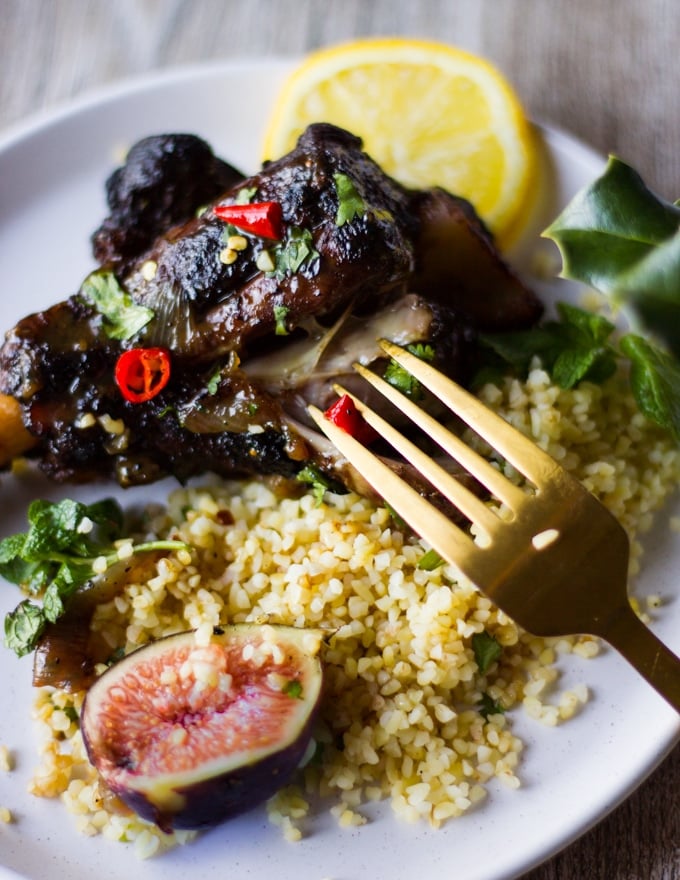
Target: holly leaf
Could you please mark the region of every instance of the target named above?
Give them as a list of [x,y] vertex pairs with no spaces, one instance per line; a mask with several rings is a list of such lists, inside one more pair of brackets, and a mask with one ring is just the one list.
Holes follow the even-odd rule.
[[680,358],[680,230],[674,234],[619,276],[616,294],[617,300],[628,305],[642,326],[650,333],[664,342],[675,356]]
[[619,289],[619,278],[657,247],[676,233],[680,225],[680,207],[662,199],[648,189],[641,177],[635,170],[614,156],[610,157],[604,174],[583,190],[579,192],[542,235],[556,241],[563,259],[563,276],[584,282],[605,293],[616,293]]
[[562,277],[586,283],[610,297],[615,305],[627,307],[633,321],[665,342],[674,354],[680,358],[680,206],[664,200],[649,189],[636,171],[616,157],[610,157],[604,174],[576,196],[543,234],[557,243],[563,262]]

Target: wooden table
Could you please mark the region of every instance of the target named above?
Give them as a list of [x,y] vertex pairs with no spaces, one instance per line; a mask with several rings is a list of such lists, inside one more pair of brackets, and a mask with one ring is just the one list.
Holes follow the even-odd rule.
[[[659,192],[671,200],[680,196],[680,5],[677,0],[420,0],[410,3],[391,0],[93,0],[0,0],[0,128],[106,82],[174,65],[241,56],[292,55],[338,40],[369,34],[408,34],[444,40],[484,55],[498,65],[516,86],[531,116],[575,134],[603,152],[614,152],[634,165]],[[680,880],[680,748],[676,748],[654,774],[622,805],[575,844],[527,876],[527,880]]]

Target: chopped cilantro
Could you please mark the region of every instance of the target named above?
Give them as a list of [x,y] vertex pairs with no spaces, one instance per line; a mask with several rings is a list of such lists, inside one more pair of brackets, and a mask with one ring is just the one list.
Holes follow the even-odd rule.
[[257,187],[243,187],[238,192],[234,201],[234,204],[241,205],[250,203],[253,199],[257,191]]
[[91,273],[85,280],[81,288],[81,294],[89,300],[105,319],[104,328],[107,335],[112,339],[125,340],[132,338],[144,328],[154,317],[154,312],[149,308],[136,304],[110,271],[102,270]]
[[[123,515],[119,506],[112,498],[88,505],[67,499],[56,503],[44,500],[33,501],[28,510],[29,531],[7,537],[0,542],[0,575],[12,583],[18,584],[35,595],[42,594],[42,607],[27,598],[5,617],[5,644],[21,657],[34,649],[47,623],[53,623],[64,613],[67,602],[75,591],[98,573],[94,563],[101,559],[107,567],[120,559],[114,541],[122,537]],[[133,552],[180,549],[186,545],[177,541],[156,541],[133,545]]]
[[487,721],[490,715],[504,714],[505,710],[501,703],[495,700],[488,694],[483,693],[481,699],[478,704],[478,709],[481,716]]
[[212,396],[216,394],[219,387],[222,372],[222,368],[220,365],[214,372],[210,377],[206,386],[208,394]]
[[[383,375],[384,379],[399,390],[406,396],[414,400],[419,400],[422,396],[421,384],[412,374],[393,359],[390,359]],[[433,362],[434,357],[434,350],[430,345],[418,343],[407,346],[407,350],[423,361]]]
[[398,512],[387,502],[383,498],[383,503],[386,510],[387,510],[396,526],[403,531],[408,530],[408,525]]
[[293,275],[303,268],[315,273],[314,263],[321,257],[314,247],[312,234],[309,230],[297,227],[289,227],[286,231],[286,238],[276,244],[272,251],[274,262],[274,269],[269,273],[281,280],[286,277]]
[[346,491],[342,485],[328,476],[323,472],[314,464],[310,463],[297,473],[296,478],[299,482],[309,484],[312,488],[312,493],[318,506],[323,502],[324,496],[327,491],[337,494],[345,494]]
[[274,318],[276,323],[275,330],[275,335],[280,336],[288,335],[289,332],[286,323],[286,318],[290,310],[287,306],[274,306],[273,310]]
[[302,683],[298,680],[294,679],[287,682],[283,689],[284,693],[294,699],[302,699],[303,692]]
[[62,710],[68,719],[72,722],[79,722],[79,715],[77,709],[72,705],[67,705]]
[[362,217],[366,212],[366,206],[362,198],[357,191],[353,181],[347,175],[340,173],[333,174],[336,192],[338,199],[338,207],[335,220],[336,226],[341,227],[347,223],[352,221],[357,216]]
[[481,633],[475,633],[472,637],[472,646],[475,659],[481,674],[485,674],[494,662],[498,660],[502,652],[501,646],[497,640],[487,632],[484,629]]
[[423,570],[432,571],[444,564],[444,560],[442,558],[434,549],[429,549],[420,559],[417,564],[417,568]]

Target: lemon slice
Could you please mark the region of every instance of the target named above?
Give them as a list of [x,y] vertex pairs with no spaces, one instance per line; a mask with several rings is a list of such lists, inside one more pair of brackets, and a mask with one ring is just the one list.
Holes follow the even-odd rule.
[[361,39],[314,52],[305,59],[284,84],[265,133],[262,158],[274,159],[289,151],[309,123],[331,122],[363,138],[365,150],[391,175],[409,187],[422,188],[437,185],[468,199],[499,240],[509,240],[525,206],[536,164],[532,132],[517,95],[501,73],[487,61],[465,51],[436,42],[396,38]]

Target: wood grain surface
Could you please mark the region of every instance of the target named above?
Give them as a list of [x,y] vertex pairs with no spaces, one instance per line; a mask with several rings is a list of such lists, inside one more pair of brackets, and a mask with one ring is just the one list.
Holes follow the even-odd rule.
[[[318,46],[361,35],[406,34],[444,40],[484,55],[501,68],[517,88],[531,117],[571,132],[604,153],[613,152],[634,165],[654,188],[671,200],[680,197],[680,0],[411,0],[174,0],[0,0],[0,129],[103,84],[171,66],[243,56],[298,55]],[[676,748],[644,784],[595,828],[550,861],[526,875],[526,880],[680,880],[680,748]]]

